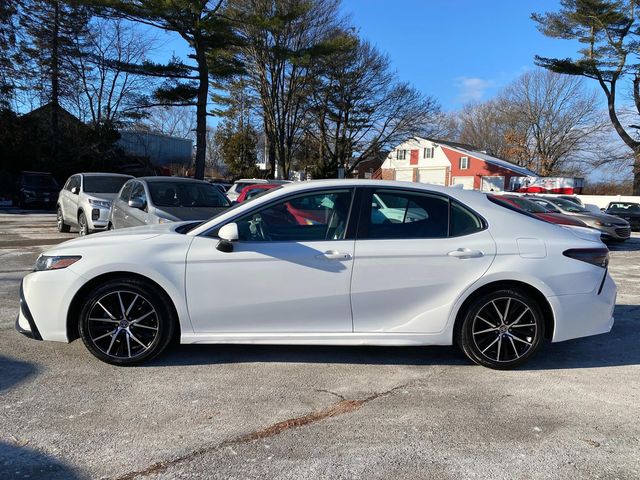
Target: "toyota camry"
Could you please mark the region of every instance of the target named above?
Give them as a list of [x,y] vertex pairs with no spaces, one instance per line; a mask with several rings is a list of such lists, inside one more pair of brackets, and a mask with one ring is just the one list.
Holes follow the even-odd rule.
[[33,339],[63,342],[81,338],[89,352],[102,361],[118,365],[129,365],[147,361],[161,353],[174,337],[186,344],[423,345],[456,345],[475,363],[500,370],[515,367],[530,359],[542,344],[610,332],[617,288],[607,271],[608,249],[589,230],[552,224],[477,192],[422,184],[367,180],[334,180],[286,184],[223,212],[206,222],[165,224],[114,231],[68,241],[44,252],[21,284],[17,330]]

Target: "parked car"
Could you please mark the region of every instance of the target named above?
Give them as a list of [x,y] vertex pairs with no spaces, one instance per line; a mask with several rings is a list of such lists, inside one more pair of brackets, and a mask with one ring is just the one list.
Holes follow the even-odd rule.
[[237,205],[206,222],[176,223],[112,232],[62,243],[43,253],[36,261],[35,271],[23,278],[17,329],[31,338],[65,342],[81,337],[88,350],[100,360],[117,365],[132,365],[156,357],[176,335],[182,343],[210,343],[364,345],[459,345],[471,361],[499,370],[521,365],[532,357],[546,338],[556,342],[610,331],[617,289],[607,270],[608,250],[597,237],[578,229],[563,228],[493,201],[484,193],[416,183],[343,179],[339,180],[301,182],[273,189],[257,199]]
[[631,202],[610,202],[608,206],[605,210],[606,214],[621,218],[629,222],[632,230],[639,231],[640,229],[640,204]]
[[580,220],[572,216],[554,212],[552,210],[521,196],[515,195],[493,195],[493,198],[498,201],[502,201],[515,207],[523,210],[534,215],[539,218],[546,221],[557,224],[571,226],[588,227],[588,225]]
[[544,197],[557,198],[566,200],[576,204],[582,207],[585,207],[585,205],[579,197],[575,195],[542,194],[536,194],[537,196]]
[[238,204],[263,193],[271,189],[279,187],[279,185],[271,183],[267,183],[265,184],[261,184],[249,185],[243,188],[240,193],[236,201]]
[[584,222],[590,227],[600,231],[603,241],[626,241],[630,236],[631,229],[628,222],[617,217],[597,212],[593,212],[579,206],[574,203],[560,198],[533,196],[525,197],[545,207],[564,214],[573,216]]
[[60,190],[60,186],[51,173],[43,172],[24,171],[19,174],[17,185],[15,204],[21,208],[37,207],[52,208],[55,204],[55,200]]
[[240,179],[231,186],[227,192],[227,196],[231,202],[237,201],[242,189],[246,187],[251,185],[262,184],[269,184],[280,185],[292,182],[285,180],[276,180],[254,179]]
[[109,229],[115,229],[188,220],[205,220],[221,212],[230,206],[230,202],[218,188],[207,182],[188,178],[160,176],[156,177],[143,177],[130,180],[123,186],[113,204],[109,218]]
[[71,227],[77,227],[81,236],[87,235],[93,232],[107,230],[110,209],[113,200],[124,183],[133,177],[129,175],[106,173],[81,173],[70,176],[59,194],[57,202],[57,227],[60,232],[69,232]]

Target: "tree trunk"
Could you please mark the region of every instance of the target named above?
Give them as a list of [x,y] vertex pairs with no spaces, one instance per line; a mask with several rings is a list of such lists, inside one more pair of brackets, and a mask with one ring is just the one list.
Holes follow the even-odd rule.
[[208,93],[209,81],[208,68],[204,46],[196,39],[194,47],[196,51],[196,58],[198,65],[198,87],[196,113],[196,142],[195,173],[194,178],[204,180],[206,152],[207,114]]
[[634,153],[633,177],[633,195],[637,196],[640,195],[640,149],[637,149]]
[[51,153],[54,164],[57,163],[58,157],[59,127],[59,81],[60,71],[59,48],[60,9],[58,0],[53,1],[53,20],[51,44],[51,111]]

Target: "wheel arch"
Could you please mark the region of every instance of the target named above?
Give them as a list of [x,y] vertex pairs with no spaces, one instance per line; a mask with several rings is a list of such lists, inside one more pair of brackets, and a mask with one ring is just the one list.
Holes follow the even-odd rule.
[[478,288],[468,295],[457,310],[453,330],[453,341],[455,345],[461,327],[467,307],[476,299],[482,295],[495,290],[506,288],[514,288],[525,292],[536,300],[542,311],[545,324],[545,338],[550,340],[553,336],[555,325],[555,318],[551,305],[543,293],[535,287],[525,282],[514,280],[498,280],[483,285]]
[[144,275],[137,273],[125,271],[117,271],[102,274],[95,277],[86,282],[75,294],[70,304],[67,314],[66,325],[67,337],[69,342],[79,338],[78,317],[82,309],[82,299],[95,287],[107,281],[121,279],[130,280],[132,279],[141,281],[150,285],[168,301],[176,320],[175,331],[176,338],[180,338],[181,332],[180,318],[174,301],[164,288],[152,279]]

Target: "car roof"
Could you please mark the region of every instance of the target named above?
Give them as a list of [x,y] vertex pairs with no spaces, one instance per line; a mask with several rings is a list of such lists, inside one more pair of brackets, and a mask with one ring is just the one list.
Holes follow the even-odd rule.
[[150,176],[146,177],[139,177],[135,179],[149,183],[164,182],[187,183],[197,183],[209,185],[213,186],[211,183],[203,180],[199,180],[191,178],[185,177],[163,176]]

